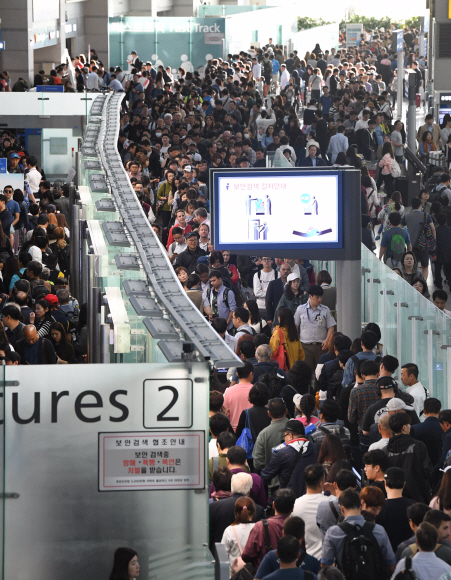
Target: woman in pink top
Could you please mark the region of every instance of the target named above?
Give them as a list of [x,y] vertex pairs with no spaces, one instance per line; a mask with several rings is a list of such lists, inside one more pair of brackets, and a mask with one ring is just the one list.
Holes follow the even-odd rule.
[[444,472],[444,473],[439,490],[438,490],[436,495],[434,496],[429,505],[432,509],[440,510],[446,513],[451,516],[451,466],[446,466]]
[[381,170],[377,185],[379,189],[382,182],[384,180],[385,188],[385,193],[389,196],[391,196],[393,189],[393,183],[394,179],[392,175],[393,166],[394,158],[393,147],[390,142],[384,142],[382,149],[382,158],[379,163]]
[[253,366],[249,361],[244,361],[244,367],[237,367],[237,374],[239,379],[238,383],[225,390],[224,397],[224,407],[226,408],[229,419],[233,429],[236,430],[237,428],[240,416],[243,410],[253,407],[249,400],[249,392],[253,385]]
[[294,418],[298,419],[306,428],[310,425],[315,425],[315,426],[321,422],[319,418],[312,415],[316,407],[316,402],[314,396],[310,394],[301,395],[297,394],[298,395],[294,395],[293,400],[295,407],[296,412],[301,414]]

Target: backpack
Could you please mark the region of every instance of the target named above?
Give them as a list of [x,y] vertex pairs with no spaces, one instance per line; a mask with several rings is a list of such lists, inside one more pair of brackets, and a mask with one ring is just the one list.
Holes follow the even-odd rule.
[[[275,280],[280,277],[280,272],[276,269],[274,269],[275,275],[274,281]],[[257,273],[258,278],[261,282],[261,269],[259,269]]]
[[[223,295],[223,299],[224,303],[229,310],[230,310],[228,298],[229,293],[230,289],[226,287],[225,287]],[[210,287],[207,291],[206,295],[209,302],[210,302],[211,290],[211,288]]]
[[252,459],[252,452],[254,447],[254,443],[252,435],[250,428],[249,415],[249,409],[246,409],[246,414],[245,427],[236,442],[236,445],[242,447],[246,451],[246,455],[247,459]]
[[[257,572],[257,568],[254,567],[251,563],[247,563],[247,564],[231,577],[231,580],[253,580]],[[269,524],[267,519],[263,519],[262,522],[264,530],[265,539],[265,543],[266,553],[270,552],[272,549],[269,532]]]
[[405,569],[399,572],[394,578],[394,580],[418,580],[418,578],[415,572],[413,571],[412,566],[412,558],[406,556],[405,561]]
[[394,160],[393,158],[391,175],[395,178],[401,177],[402,175],[401,167],[395,159]]
[[390,244],[390,256],[393,261],[401,261],[406,249],[406,244],[404,239],[401,234],[396,234],[391,237]]
[[283,381],[283,376],[278,374],[278,370],[275,366],[274,368],[265,373],[257,377],[257,383],[264,384],[268,388],[270,392],[271,398],[279,397],[282,390],[284,386]]
[[[441,193],[446,189],[446,185],[440,183],[436,185],[435,185],[431,191],[430,193],[429,202],[438,201],[441,196]],[[443,186],[443,187],[440,186],[444,185]]]
[[69,325],[69,329],[74,329],[78,327],[79,319],[79,310],[76,314],[75,310],[69,311],[67,312],[59,308],[56,311],[57,313],[66,319]]
[[272,75],[273,67],[271,61],[267,60],[269,61],[263,61],[263,70],[264,76],[268,76]]
[[427,251],[429,253],[434,251],[436,247],[436,241],[433,234],[429,223],[427,223],[427,215],[425,212],[424,216],[424,220],[423,227],[418,240],[418,249]]
[[384,577],[384,571],[382,551],[373,533],[375,524],[366,521],[363,526],[352,525],[346,521],[338,524],[341,529],[346,535],[344,542],[342,557],[341,570],[344,574],[347,580],[379,580]]

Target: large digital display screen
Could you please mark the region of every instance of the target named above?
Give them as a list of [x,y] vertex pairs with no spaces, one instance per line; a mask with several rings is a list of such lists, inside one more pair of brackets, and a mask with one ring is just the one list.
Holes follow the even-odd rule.
[[213,228],[215,249],[244,250],[255,251],[267,249],[328,248],[343,248],[342,213],[342,176],[339,171],[327,170],[298,170],[270,172],[254,170],[238,170],[231,172],[214,172],[213,181]]

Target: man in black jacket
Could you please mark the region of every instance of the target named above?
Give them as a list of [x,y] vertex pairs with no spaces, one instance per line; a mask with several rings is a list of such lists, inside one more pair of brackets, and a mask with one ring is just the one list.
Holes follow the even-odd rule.
[[185,238],[188,248],[181,253],[177,258],[173,268],[176,268],[182,266],[186,268],[190,275],[195,269],[197,265],[198,258],[202,256],[206,256],[208,254],[204,250],[199,247],[198,240],[198,234],[195,232],[190,232],[186,234]]
[[14,215],[10,212],[6,206],[7,199],[5,195],[0,194],[0,221],[2,226],[3,232],[4,230],[6,236],[9,236],[10,228],[11,225],[14,220]]
[[321,391],[327,391],[327,398],[334,398],[331,389],[332,385],[331,381],[335,373],[340,367],[337,356],[340,351],[348,350],[351,348],[352,342],[350,338],[344,335],[337,335],[334,340],[334,352],[337,357],[332,360],[327,362],[323,365],[318,381],[318,386]]
[[276,310],[280,300],[284,292],[288,276],[291,272],[291,268],[289,264],[285,262],[280,267],[280,277],[274,280],[269,282],[265,299],[266,315],[268,324],[271,325],[273,321]]
[[[242,472],[232,475],[231,488],[232,494],[230,497],[214,501],[209,504],[209,520],[210,550],[213,551],[215,543],[220,543],[225,529],[235,521],[235,506],[236,500],[249,494],[253,484],[253,480],[250,474]],[[264,511],[262,507],[255,503],[256,510],[252,522],[260,521],[264,516]]]
[[48,339],[40,338],[34,325],[27,325],[24,330],[24,338],[16,343],[15,349],[21,358],[21,364],[27,364],[31,365],[42,364],[56,364],[58,359],[52,344]]
[[281,488],[290,487],[298,498],[306,493],[306,486],[303,475],[304,470],[307,466],[317,462],[318,454],[316,445],[308,441],[305,436],[305,430],[303,424],[299,421],[292,419],[287,422],[284,431],[284,443],[275,448],[272,459],[261,472],[261,479],[268,484],[277,474],[279,478]]

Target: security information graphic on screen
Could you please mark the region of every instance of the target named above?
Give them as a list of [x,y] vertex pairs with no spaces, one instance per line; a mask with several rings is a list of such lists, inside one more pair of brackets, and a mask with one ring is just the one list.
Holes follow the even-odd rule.
[[342,247],[341,214],[341,177],[338,173],[316,174],[309,173],[296,175],[255,173],[251,174],[231,174],[227,177],[217,176],[215,183],[215,241],[224,248],[234,249],[234,246],[246,246],[250,248],[294,247]]

